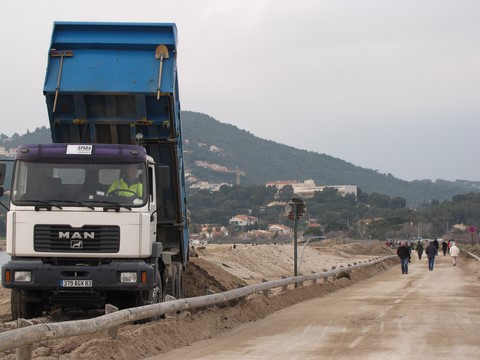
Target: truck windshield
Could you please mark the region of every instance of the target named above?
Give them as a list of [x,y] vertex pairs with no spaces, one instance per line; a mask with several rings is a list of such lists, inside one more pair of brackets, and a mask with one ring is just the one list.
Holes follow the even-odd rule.
[[12,203],[16,205],[37,205],[43,203],[58,206],[105,206],[112,204],[129,207],[143,206],[147,200],[146,172],[145,163],[114,164],[84,163],[57,163],[17,161],[15,166],[12,190]]

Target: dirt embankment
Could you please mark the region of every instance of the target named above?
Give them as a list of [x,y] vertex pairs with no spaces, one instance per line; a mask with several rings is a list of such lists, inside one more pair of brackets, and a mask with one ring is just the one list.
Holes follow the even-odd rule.
[[[120,328],[118,338],[114,341],[105,334],[68,338],[36,344],[34,348],[34,359],[144,359],[197,341],[215,336],[224,331],[245,322],[254,321],[282,308],[309,298],[320,296],[380,272],[392,264],[398,264],[395,258],[390,264],[379,264],[353,273],[350,279],[344,278],[331,282],[302,287],[267,298],[260,294],[253,295],[231,307],[227,306],[217,307],[216,311],[201,309],[179,315],[176,320],[170,318],[141,325],[127,325]],[[239,245],[235,247],[226,245],[208,245],[207,249],[198,249],[199,258],[192,258],[185,277],[185,292],[188,297],[204,295],[208,289],[218,292],[237,288],[238,286],[260,282],[264,279],[272,280],[293,275],[293,247],[288,245]],[[299,265],[302,273],[321,272],[334,266],[344,266],[375,257],[393,253],[382,244],[358,244],[309,246],[298,250]],[[0,287],[0,332],[15,328],[15,323],[10,320],[10,291]],[[15,359],[15,350],[0,353],[1,359]],[[48,316],[32,320],[36,323],[50,322],[56,320]],[[70,314],[60,320],[70,320],[79,314]]]

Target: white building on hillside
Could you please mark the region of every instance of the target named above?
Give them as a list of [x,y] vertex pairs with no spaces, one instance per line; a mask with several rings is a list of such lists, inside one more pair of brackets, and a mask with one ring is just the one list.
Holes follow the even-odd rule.
[[275,181],[266,183],[266,187],[275,186],[279,190],[287,185],[291,185],[293,189],[294,194],[298,195],[304,198],[313,198],[315,191],[320,192],[327,188],[333,188],[337,189],[338,193],[343,196],[347,194],[354,194],[355,198],[357,195],[357,185],[339,185],[317,186],[313,180],[309,179],[302,182],[296,180],[284,181]]
[[292,233],[292,228],[289,227],[281,224],[269,224],[268,229],[269,232],[277,233],[282,234],[288,234]]
[[242,215],[239,215],[235,216],[229,220],[229,223],[233,225],[244,226],[248,226],[253,225],[258,223],[258,218],[252,216]]

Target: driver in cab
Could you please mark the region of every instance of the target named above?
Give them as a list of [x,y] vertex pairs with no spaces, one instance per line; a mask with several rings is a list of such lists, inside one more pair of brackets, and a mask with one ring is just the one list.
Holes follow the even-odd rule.
[[126,171],[122,170],[124,174],[121,178],[114,180],[107,192],[108,195],[117,195],[126,197],[130,197],[134,196],[142,199],[143,191],[143,185],[138,178],[137,174],[139,169],[133,165],[129,165]]

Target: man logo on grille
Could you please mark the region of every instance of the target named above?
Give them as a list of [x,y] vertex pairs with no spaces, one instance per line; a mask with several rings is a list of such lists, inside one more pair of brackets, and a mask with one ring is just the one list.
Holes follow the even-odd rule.
[[83,247],[83,240],[71,240],[70,243],[70,248],[73,249],[82,249]]
[[64,238],[71,239],[94,239],[95,237],[95,233],[93,232],[83,232],[83,233],[78,231],[72,232],[67,231],[63,232],[61,231],[57,234],[60,239]]

